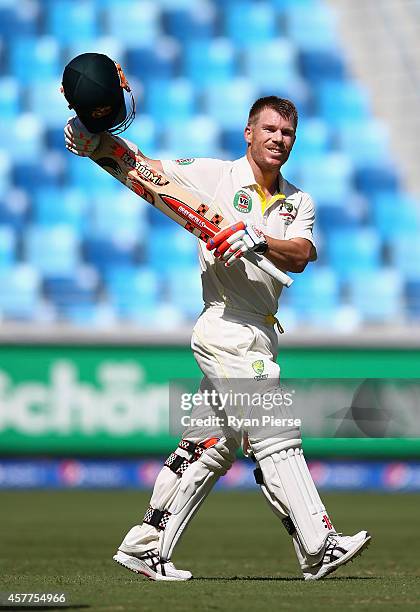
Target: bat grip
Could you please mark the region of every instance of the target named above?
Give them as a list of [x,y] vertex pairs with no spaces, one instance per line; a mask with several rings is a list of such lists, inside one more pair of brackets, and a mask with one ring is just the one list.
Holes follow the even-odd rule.
[[262,270],[277,280],[282,284],[288,287],[293,283],[293,279],[283,272],[277,268],[274,264],[264,257],[252,251],[248,251],[243,255],[246,259],[253,263]]

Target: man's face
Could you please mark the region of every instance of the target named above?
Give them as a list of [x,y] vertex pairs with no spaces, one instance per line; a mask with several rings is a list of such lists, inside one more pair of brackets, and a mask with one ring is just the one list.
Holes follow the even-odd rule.
[[285,119],[272,108],[265,108],[259,114],[253,122],[247,125],[245,129],[245,139],[249,145],[248,151],[255,163],[264,171],[281,167],[287,160],[295,142],[295,130],[291,119]]

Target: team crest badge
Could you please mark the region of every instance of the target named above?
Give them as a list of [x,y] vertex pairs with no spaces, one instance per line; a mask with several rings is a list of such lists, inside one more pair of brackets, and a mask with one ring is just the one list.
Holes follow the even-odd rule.
[[257,375],[253,378],[258,381],[260,380],[264,380],[268,378],[268,374],[263,374],[265,366],[263,360],[256,360],[251,364],[253,369],[256,374]]
[[264,371],[264,364],[263,360],[257,360],[252,363],[252,367],[255,372],[257,375],[261,375]]
[[179,165],[187,165],[192,164],[195,160],[195,158],[179,158],[181,159],[176,159],[175,162],[176,163]]
[[252,208],[252,199],[250,195],[244,191],[240,190],[235,194],[233,202],[235,209],[242,213],[249,213]]
[[296,215],[293,204],[292,203],[287,201],[288,200],[283,200],[280,205],[279,210],[279,216],[283,217],[286,226],[290,225],[294,219]]

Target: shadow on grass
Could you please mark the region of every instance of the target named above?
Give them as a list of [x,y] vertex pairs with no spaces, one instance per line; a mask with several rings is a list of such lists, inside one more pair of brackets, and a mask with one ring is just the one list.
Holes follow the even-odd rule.
[[[291,582],[295,581],[304,582],[303,578],[299,577],[289,577],[253,576],[208,577],[204,576],[194,576],[193,581],[268,581]],[[330,577],[321,582],[332,581],[366,580],[376,580],[380,577],[372,576],[348,576],[344,577]],[[309,582],[316,582],[314,581],[306,581]]]

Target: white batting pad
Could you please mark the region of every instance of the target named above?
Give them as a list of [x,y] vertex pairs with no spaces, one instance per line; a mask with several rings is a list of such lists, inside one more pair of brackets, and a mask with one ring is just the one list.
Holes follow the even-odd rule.
[[329,533],[335,532],[314,484],[299,444],[294,447],[275,452],[259,459],[259,464],[263,474],[264,484],[271,496],[266,498],[274,505],[279,513],[284,509],[284,514],[289,515],[295,526],[300,542],[308,555],[317,555],[322,549]]
[[177,494],[168,508],[170,515],[165,528],[161,533],[160,548],[160,554],[163,559],[170,559],[174,548],[186,527],[219,478],[229,470],[235,458],[237,443],[233,440],[222,438],[213,446],[207,449],[198,460],[191,464],[181,477]]

